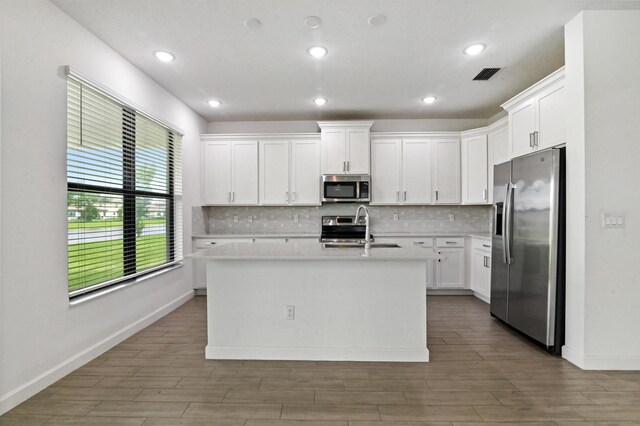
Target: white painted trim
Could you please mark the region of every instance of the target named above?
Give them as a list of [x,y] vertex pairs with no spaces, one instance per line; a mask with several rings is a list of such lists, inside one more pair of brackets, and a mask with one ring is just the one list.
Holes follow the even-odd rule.
[[6,412],[44,389],[103,353],[151,324],[177,308],[192,298],[194,294],[193,289],[177,298],[137,321],[125,327],[41,374],[30,381],[0,396],[0,415]]
[[356,127],[361,127],[369,129],[373,126],[374,121],[318,121],[317,123],[320,129],[340,127],[339,128],[347,127],[351,128]]
[[316,360],[329,361],[355,361],[378,362],[429,362],[429,350],[425,348],[404,348],[400,349],[386,348],[337,348],[293,347],[239,347],[206,345],[206,359],[222,359],[226,360],[233,359],[239,360],[246,359],[273,360],[299,360],[312,361]]
[[541,92],[553,84],[564,79],[565,77],[565,70],[564,66],[549,75],[523,91],[500,105],[503,109],[508,110],[512,109],[523,101],[525,101]]
[[583,370],[620,370],[635,371],[640,370],[640,357],[636,356],[616,356],[612,357],[608,356],[590,356],[575,352],[569,347],[565,345],[562,349],[562,357]]
[[575,351],[565,344],[562,348],[562,357],[571,363],[584,370],[584,355]]
[[370,132],[371,139],[386,139],[390,138],[395,139],[402,139],[417,138],[421,139],[428,138],[451,139],[460,139],[461,131],[442,131],[438,132],[434,131],[429,131],[425,132]]
[[478,292],[475,292],[474,290],[474,296],[479,299],[486,303],[490,304],[490,299],[487,297]]
[[221,134],[201,134],[200,137],[202,142],[213,141],[250,140],[264,141],[262,140],[292,140],[305,139],[320,140],[321,136],[320,132],[316,133],[243,133]]

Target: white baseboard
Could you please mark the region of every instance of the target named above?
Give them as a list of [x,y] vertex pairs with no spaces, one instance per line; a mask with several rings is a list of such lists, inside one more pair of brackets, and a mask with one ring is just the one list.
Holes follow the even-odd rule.
[[635,371],[640,370],[640,356],[589,356],[575,352],[566,346],[563,346],[562,351],[562,356],[573,364],[584,370],[616,370]]
[[22,402],[26,400],[75,370],[151,324],[164,316],[192,298],[194,294],[193,289],[177,298],[137,321],[125,327],[86,349],[44,372],[28,382],[0,396],[0,415],[10,410]]
[[584,355],[575,351],[568,346],[563,344],[562,351],[562,357],[571,363],[584,370]]
[[407,349],[377,348],[320,348],[290,347],[235,347],[206,345],[206,359],[274,360],[334,361],[356,361],[379,362],[429,362],[429,350],[425,348]]
[[479,299],[485,302],[486,303],[490,304],[490,298],[485,296],[478,292],[475,292],[474,290],[474,296]]

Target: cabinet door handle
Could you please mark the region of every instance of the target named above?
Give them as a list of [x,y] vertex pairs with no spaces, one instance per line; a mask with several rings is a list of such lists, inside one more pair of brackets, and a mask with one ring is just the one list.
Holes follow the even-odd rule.
[[396,194],[396,200],[398,203],[399,199],[399,191],[397,191]]
[[407,197],[407,192],[405,189],[403,196],[403,201],[406,201]]
[[285,202],[288,202],[289,200],[289,192],[287,192],[289,191],[285,192]]
[[347,172],[351,171],[350,170],[350,161],[348,161],[346,162],[347,166]]
[[416,245],[424,245],[424,241],[414,241],[413,244]]
[[482,244],[482,246],[486,248],[490,248],[490,245],[486,244]]
[[529,136],[529,145],[532,149],[534,146],[534,133],[530,133]]
[[456,242],[447,241],[444,243],[449,244],[456,244]]
[[346,161],[343,161],[343,172],[346,172]]
[[536,131],[534,133],[534,146],[537,148],[539,145],[539,133],[540,132]]
[[228,202],[231,202],[231,192],[228,192]]
[[435,200],[438,201],[439,195],[438,197],[439,193],[438,195],[438,190],[436,190],[435,193]]
[[484,189],[483,192],[483,201],[486,201],[487,199],[487,189]]
[[230,194],[232,194],[231,197],[231,201],[234,202],[235,202],[235,191],[234,191]]

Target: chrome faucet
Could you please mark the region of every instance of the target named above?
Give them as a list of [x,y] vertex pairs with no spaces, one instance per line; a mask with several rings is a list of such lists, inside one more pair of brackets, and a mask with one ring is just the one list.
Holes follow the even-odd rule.
[[370,229],[370,224],[368,208],[364,205],[360,205],[357,209],[355,217],[355,222],[357,225],[361,210],[364,210],[365,224],[365,250],[369,250],[371,246]]

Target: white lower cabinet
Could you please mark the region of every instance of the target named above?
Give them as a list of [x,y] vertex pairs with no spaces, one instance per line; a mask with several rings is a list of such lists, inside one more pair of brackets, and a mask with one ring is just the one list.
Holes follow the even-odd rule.
[[[396,243],[402,247],[411,245],[421,247],[425,250],[426,253],[433,254],[434,241],[433,238],[403,237],[383,237],[381,238],[375,238],[375,242],[388,243]],[[426,279],[425,286],[428,290],[434,288],[434,261],[431,260],[426,263]],[[387,249],[378,249],[382,251]]]
[[436,261],[435,289],[465,289],[464,258],[464,237],[455,237],[453,238],[436,238],[436,250],[439,254],[443,254],[447,258]]
[[477,297],[486,302],[490,302],[491,265],[491,241],[487,239],[477,238],[472,238],[471,263],[470,285],[472,290]]

